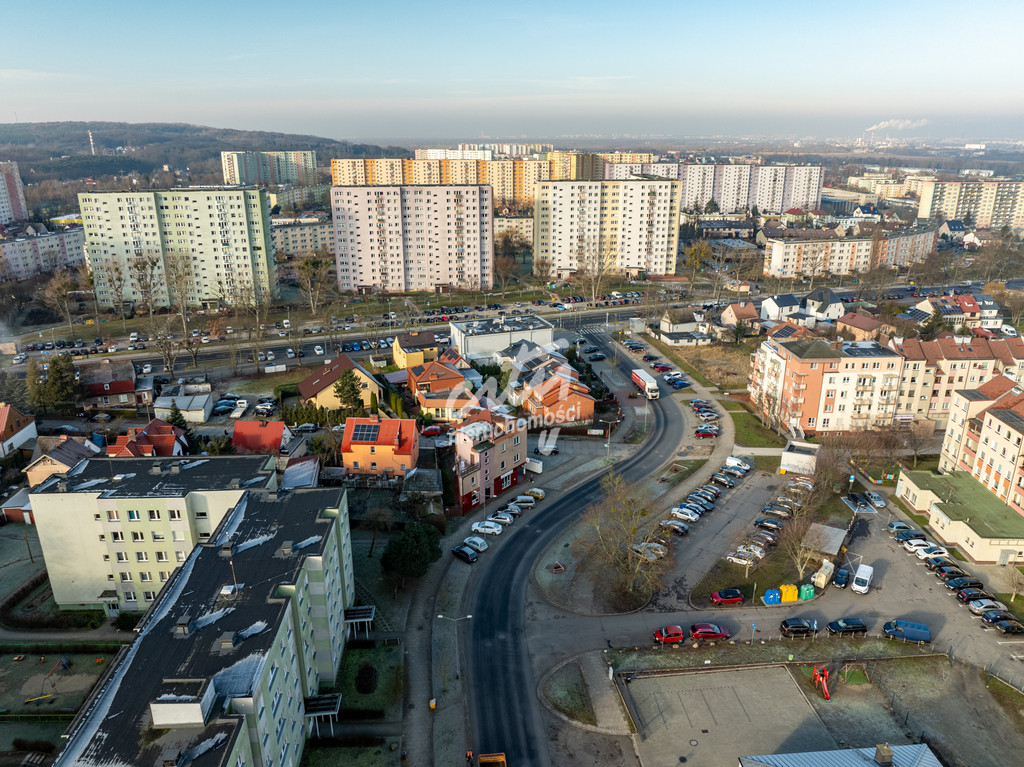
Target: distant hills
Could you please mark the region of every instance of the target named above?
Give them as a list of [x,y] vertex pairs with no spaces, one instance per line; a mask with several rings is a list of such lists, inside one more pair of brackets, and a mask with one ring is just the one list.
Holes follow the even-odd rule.
[[[173,169],[189,167],[194,171],[219,172],[221,150],[316,150],[320,165],[327,165],[331,158],[386,157],[409,157],[413,154],[406,148],[358,144],[315,136],[215,128],[185,124],[163,123],[82,122],[0,124],[0,159],[17,161],[24,180],[29,183],[52,179],[75,179],[136,172],[147,174],[167,164]],[[92,131],[97,155],[91,155],[88,130]],[[113,153],[117,147],[135,147],[134,151]]]

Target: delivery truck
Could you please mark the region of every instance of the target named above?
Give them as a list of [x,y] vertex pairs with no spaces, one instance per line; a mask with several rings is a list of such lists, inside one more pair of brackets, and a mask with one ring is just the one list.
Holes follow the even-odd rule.
[[648,400],[658,399],[660,391],[656,381],[652,376],[642,369],[633,369],[631,379]]

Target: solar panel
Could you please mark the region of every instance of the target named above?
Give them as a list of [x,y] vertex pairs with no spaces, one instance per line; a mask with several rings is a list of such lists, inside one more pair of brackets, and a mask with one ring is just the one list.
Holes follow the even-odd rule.
[[376,442],[380,428],[379,424],[357,424],[354,428],[351,440],[357,442]]

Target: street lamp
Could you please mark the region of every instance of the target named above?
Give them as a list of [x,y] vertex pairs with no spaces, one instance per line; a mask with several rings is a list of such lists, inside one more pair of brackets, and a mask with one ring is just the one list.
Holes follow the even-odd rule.
[[[469,614],[455,618],[446,616],[442,614],[437,614],[437,619],[447,620],[457,625],[461,621],[471,619],[473,616]],[[458,635],[456,634],[455,646],[456,668],[456,679],[459,679],[461,675],[460,670],[460,663],[458,641]],[[443,691],[446,689],[443,681]]]

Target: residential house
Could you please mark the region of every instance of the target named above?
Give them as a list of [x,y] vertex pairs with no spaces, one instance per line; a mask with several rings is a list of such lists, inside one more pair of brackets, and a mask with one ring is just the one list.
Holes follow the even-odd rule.
[[12,405],[0,402],[0,457],[6,457],[37,437],[37,431],[34,417],[20,412]]
[[281,420],[240,420],[235,423],[232,435],[232,444],[238,454],[254,453],[272,455],[276,456],[285,451],[295,438],[292,430]]
[[521,396],[523,408],[540,424],[551,425],[593,422],[596,400],[590,393],[590,389],[575,379],[552,374],[535,383],[529,380],[524,382]]
[[394,363],[398,368],[408,368],[415,365],[421,365],[427,362],[437,360],[440,353],[441,344],[435,337],[434,332],[422,331],[413,331],[399,334],[392,345],[392,351]]
[[968,233],[963,237],[962,241],[965,245],[969,245],[980,248],[986,246],[999,244],[1002,240],[999,234],[991,230],[985,229],[976,229],[975,231]]
[[782,220],[787,224],[802,224],[806,222],[808,216],[807,212],[798,207],[796,208],[791,208],[785,211],[782,216]]
[[335,360],[324,364],[297,385],[299,396],[302,402],[330,409],[340,408],[340,403],[334,391],[335,384],[346,370],[351,370],[360,389],[363,405],[368,408],[374,395],[380,403],[383,388],[374,376],[362,366],[355,362],[347,355],[342,354]]
[[782,294],[768,297],[762,301],[760,315],[761,319],[766,320],[783,321],[790,315],[794,314],[800,310],[800,301],[792,294]]
[[189,448],[185,434],[185,430],[157,418],[141,428],[128,428],[126,435],[119,435],[114,442],[108,445],[105,452],[109,457],[169,457],[185,455]]
[[941,238],[958,241],[962,241],[967,233],[962,220],[950,219],[943,222],[938,229],[938,233]]
[[850,312],[839,318],[836,324],[837,332],[845,339],[864,341],[876,340],[881,332],[892,333],[896,329],[866,314]]
[[669,309],[665,311],[660,320],[660,324],[659,328],[662,333],[671,333],[694,332],[698,330],[699,321],[694,311],[690,309],[678,308],[680,309]]
[[941,296],[923,299],[914,307],[930,316],[938,313],[946,323],[955,330],[963,327],[969,329],[979,328],[998,330],[1003,323],[999,313],[999,307],[990,296],[968,295]]
[[136,376],[134,364],[131,360],[117,360],[106,358],[98,362],[77,365],[80,383],[86,393],[83,404],[86,409],[135,409],[138,405],[145,406],[146,401],[136,401]]
[[416,466],[419,455],[419,436],[415,419],[382,419],[377,416],[346,418],[341,453],[344,468],[349,474],[391,477],[402,477]]
[[753,237],[755,226],[754,222],[749,220],[718,219],[720,220],[702,220],[697,224],[703,238],[723,238],[746,239]]
[[749,329],[757,326],[760,318],[759,314],[753,302],[745,301],[731,304],[724,309],[721,316],[721,324],[731,327],[737,327],[741,322]]
[[819,320],[837,320],[846,313],[844,304],[837,294],[827,287],[819,287],[804,297],[801,302],[802,310]]
[[494,410],[480,408],[467,415],[454,432],[456,458],[455,471],[459,503],[464,514],[517,485],[524,479],[528,448],[527,441],[527,422]]
[[476,402],[476,398],[471,393],[470,386],[462,372],[453,366],[435,361],[425,363],[408,368],[407,372],[409,389],[417,399],[421,415],[428,415],[434,420],[444,422],[456,421],[462,418],[463,409]]
[[90,440],[62,435],[58,437],[36,437],[36,450],[31,461],[24,470],[29,487],[34,488],[54,473],[67,473],[83,459],[96,455],[101,449]]
[[776,324],[767,330],[767,336],[772,339],[779,341],[785,340],[789,341],[814,336],[813,332],[805,325],[801,325],[788,320]]

